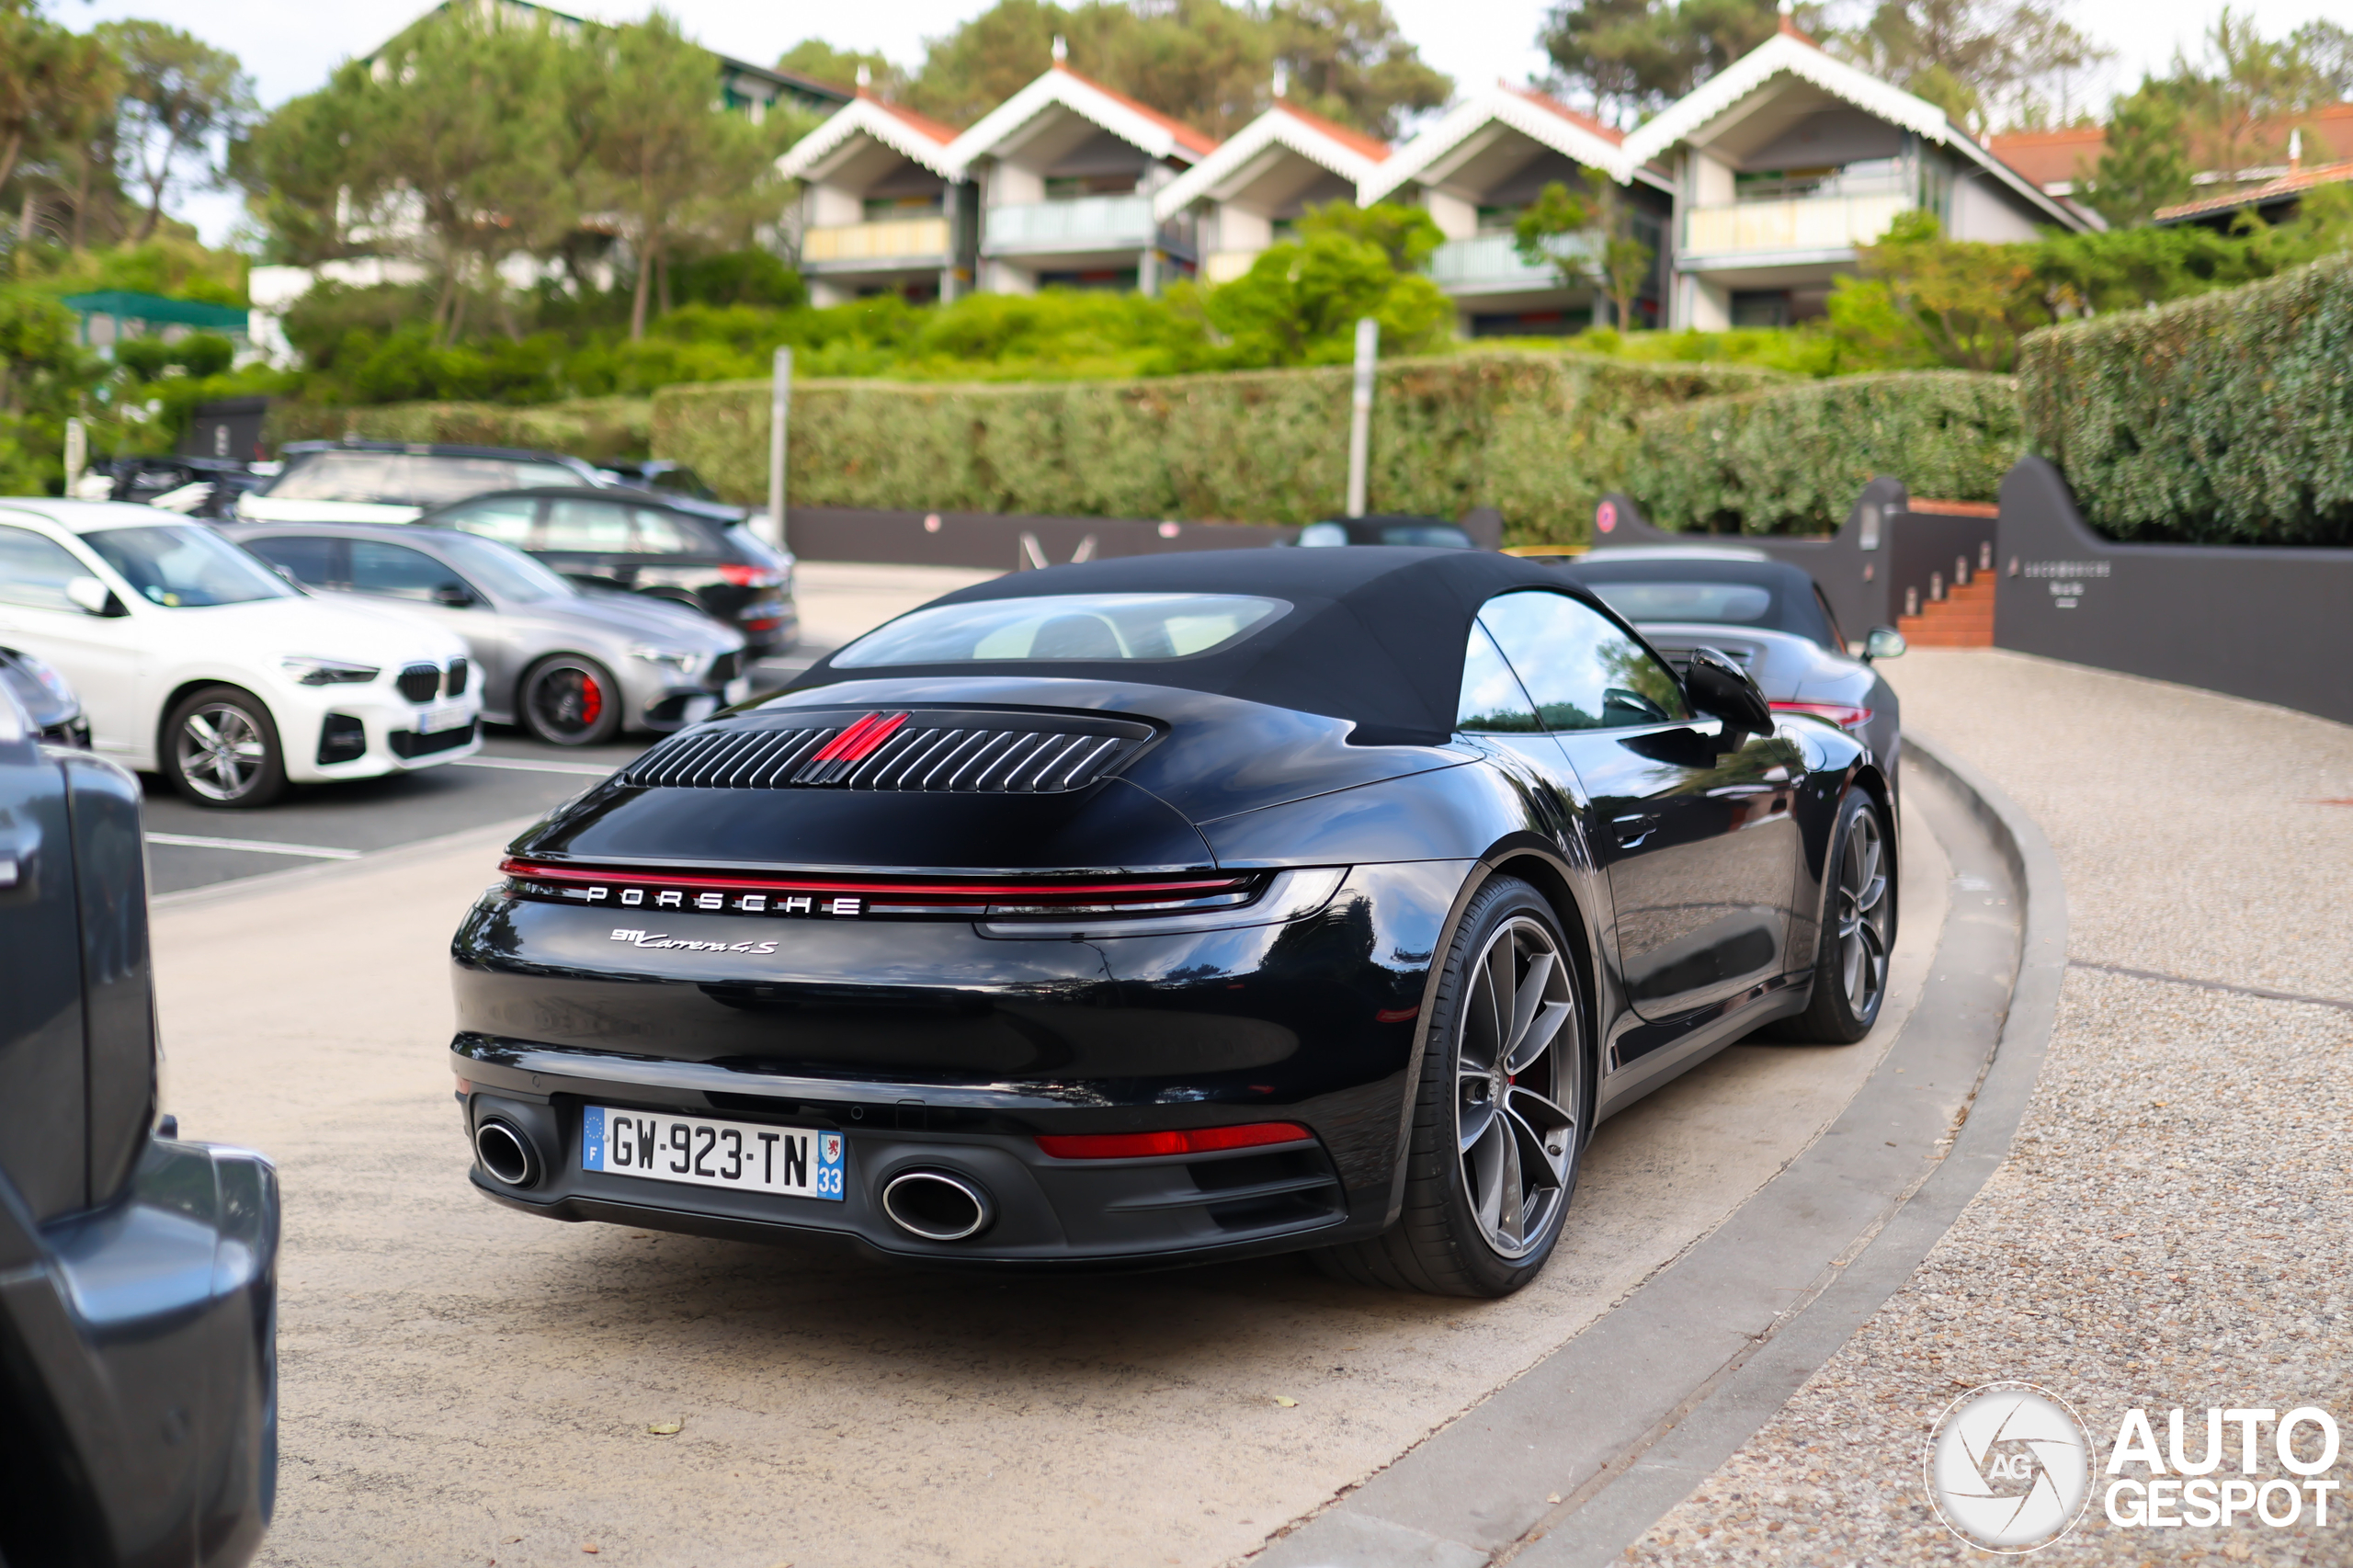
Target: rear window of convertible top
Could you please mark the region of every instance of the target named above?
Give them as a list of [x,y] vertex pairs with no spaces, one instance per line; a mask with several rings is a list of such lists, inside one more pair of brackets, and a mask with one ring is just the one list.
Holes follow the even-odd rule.
[[1169,660],[1221,651],[1261,631],[1291,608],[1287,601],[1248,595],[1103,593],[969,601],[919,609],[884,626],[834,656],[834,668],[992,662]]

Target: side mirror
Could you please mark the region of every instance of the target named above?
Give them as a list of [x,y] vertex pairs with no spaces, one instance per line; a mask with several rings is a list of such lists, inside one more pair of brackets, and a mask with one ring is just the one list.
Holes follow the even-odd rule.
[[1754,733],[1769,733],[1775,725],[1769,704],[1747,673],[1719,651],[1700,646],[1689,652],[1684,672],[1685,689],[1692,704],[1699,712],[1722,720],[1728,726]]
[[90,576],[75,576],[65,583],[64,591],[69,600],[87,614],[103,617],[122,613],[112,594],[99,579]]
[[1879,659],[1899,657],[1908,650],[1908,643],[1903,635],[1893,628],[1882,626],[1874,628],[1868,633],[1860,656],[1866,664]]
[[448,608],[469,608],[477,602],[476,596],[464,585],[454,582],[449,582],[437,586],[431,596],[433,602]]

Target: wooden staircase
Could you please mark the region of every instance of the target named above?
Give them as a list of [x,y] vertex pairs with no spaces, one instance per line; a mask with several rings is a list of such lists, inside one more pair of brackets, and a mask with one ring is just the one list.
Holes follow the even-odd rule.
[[1920,614],[1899,616],[1897,628],[1910,645],[1935,647],[1989,647],[1994,645],[1995,578],[1991,572],[1979,572],[1969,584],[1951,586],[1941,600],[1932,599],[1920,605]]

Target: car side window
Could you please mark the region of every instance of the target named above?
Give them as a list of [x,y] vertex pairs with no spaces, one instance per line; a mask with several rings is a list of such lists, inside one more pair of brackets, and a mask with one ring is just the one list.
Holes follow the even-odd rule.
[[1457,730],[1471,732],[1533,733],[1543,729],[1522,686],[1483,627],[1474,622],[1470,631],[1456,722]]
[[468,591],[454,571],[426,554],[413,548],[373,540],[351,540],[351,585],[358,591],[431,603],[441,590],[452,588]]
[[1851,651],[1841,626],[1824,594],[1817,585],[1813,588],[1814,599],[1829,630],[1832,646],[1839,653],[1847,653]]
[[548,551],[608,554],[632,553],[631,514],[634,509],[599,500],[557,499],[551,503],[540,549]]
[[707,547],[693,536],[693,531],[671,515],[656,509],[633,507],[634,538],[631,548],[637,553],[660,554],[692,554]]
[[533,497],[501,497],[474,502],[442,515],[437,521],[446,525],[520,549],[529,548],[539,502]]
[[1677,678],[1616,624],[1586,605],[1563,594],[1535,590],[1506,593],[1488,601],[1478,616],[1532,698],[1542,728],[1558,731],[1614,728],[1688,720],[1691,715]]
[[336,561],[338,540],[325,538],[306,537],[302,538],[272,538],[250,541],[246,548],[265,561],[282,569],[306,586],[324,587],[341,585],[347,579]]
[[72,610],[77,608],[66,593],[66,585],[75,579],[96,575],[58,543],[26,528],[0,525],[0,602],[39,608]]

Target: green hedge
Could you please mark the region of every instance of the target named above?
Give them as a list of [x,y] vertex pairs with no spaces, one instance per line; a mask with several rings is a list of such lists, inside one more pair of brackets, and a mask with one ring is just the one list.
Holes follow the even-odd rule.
[[2353,256],[2339,256],[2269,280],[2143,312],[2124,312],[2039,331],[2023,341],[2018,371],[2031,447],[2063,471],[2087,522],[2120,540],[2353,546]]
[[[1178,376],[1141,381],[975,385],[811,381],[794,385],[790,482],[794,505],[1282,523],[1336,514],[1345,502],[1350,374],[1345,368]],[[1736,366],[1630,364],[1560,353],[1494,352],[1393,362],[1380,372],[1368,489],[1371,509],[1457,516],[1475,506],[1500,509],[1512,542],[1582,540],[1597,496],[1616,485],[1644,411],[1776,381],[1770,373]],[[692,465],[730,498],[752,504],[766,498],[768,386],[764,381],[668,386],[654,397],[653,450]]]
[[644,399],[585,399],[529,407],[463,403],[415,403],[340,407],[288,403],[273,404],[266,420],[265,438],[272,448],[290,440],[339,439],[350,433],[368,439],[509,447],[572,453],[595,460],[647,455],[651,437],[652,404]]
[[1763,534],[1808,534],[1836,529],[1864,484],[1879,473],[1900,477],[1915,495],[1989,502],[2024,444],[2015,383],[2007,377],[1930,370],[1861,376],[1705,400],[1642,415],[1622,487],[1660,528]]

